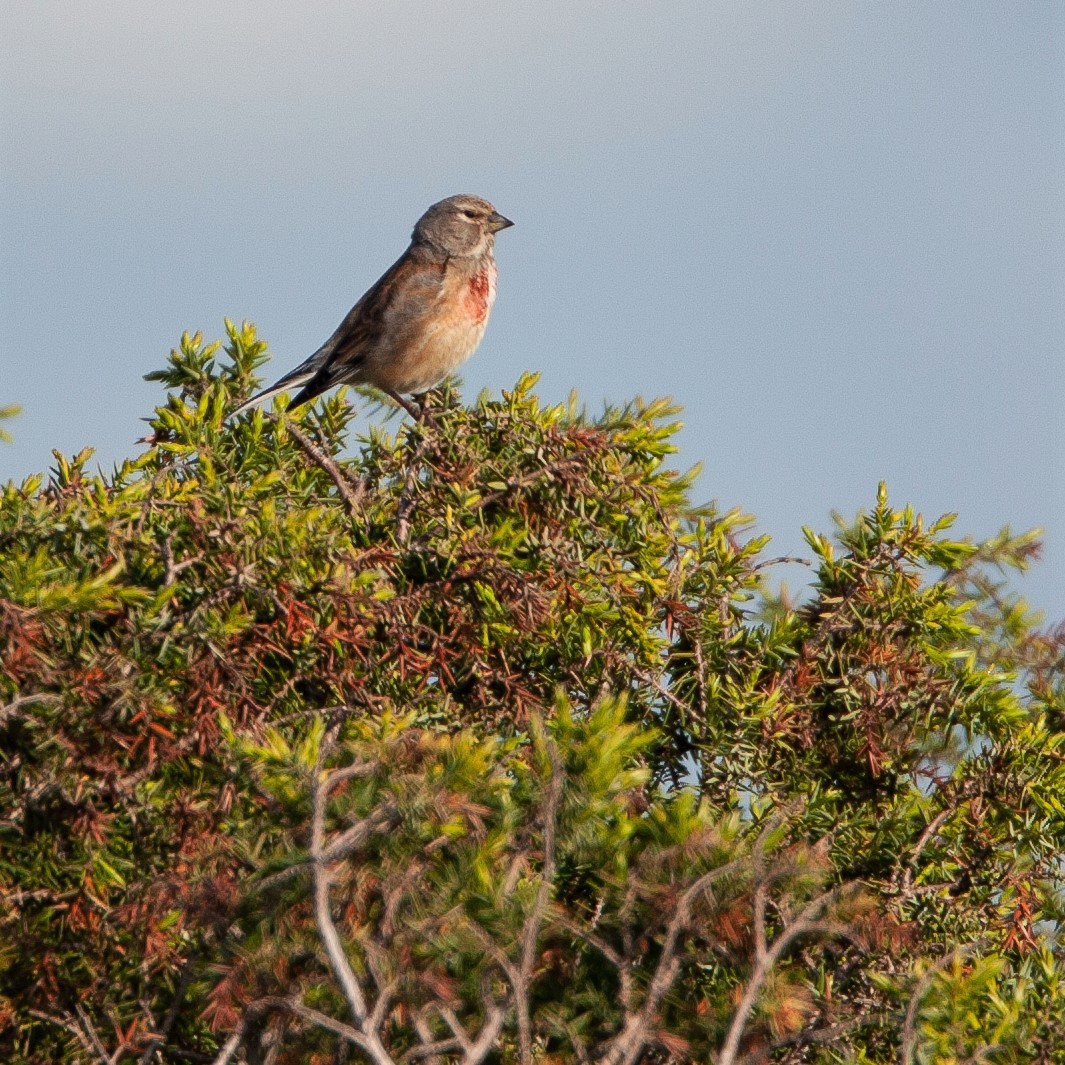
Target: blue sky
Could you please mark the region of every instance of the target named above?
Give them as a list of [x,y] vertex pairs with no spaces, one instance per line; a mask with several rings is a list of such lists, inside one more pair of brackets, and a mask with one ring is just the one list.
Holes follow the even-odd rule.
[[52,451],[93,446],[105,466],[134,451],[144,417],[162,393],[141,375],[160,365],[184,328],[218,336],[224,316],[255,321],[275,354],[269,376],[303,360],[406,244],[413,221],[429,203],[459,190],[485,195],[518,224],[499,238],[500,294],[484,344],[464,371],[467,394],[509,387],[524,368],[542,371],[541,395],[554,401],[575,388],[593,409],[637,395],[671,394],[686,407],[680,463],[703,463],[699,495],[753,513],[779,553],[802,552],[800,524],[830,529],[829,512],[871,505],[878,480],[929,516],[957,510],[960,532],[987,536],[1004,523],[1047,528],[1047,558],[1021,589],[1054,618],[1065,616],[1065,192],[1065,6],[1052,2],[787,2],[738,0],[499,3],[440,0],[144,3],[140,0],[0,0],[0,133],[0,404],[21,403],[13,445],[0,445],[0,480],[49,467]]

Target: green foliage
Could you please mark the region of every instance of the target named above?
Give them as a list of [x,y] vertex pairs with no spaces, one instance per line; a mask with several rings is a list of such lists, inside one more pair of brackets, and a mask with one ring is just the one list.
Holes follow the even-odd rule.
[[[13,404],[5,407],[0,407],[0,420],[16,416],[20,413],[21,408]],[[4,429],[0,427],[0,442],[10,442],[12,438],[10,434]]]
[[[235,1032],[234,1060],[276,1062],[360,1060],[471,1060],[478,1032],[493,1060],[608,1061],[1061,1061],[1065,1037],[1060,930],[1065,807],[1065,629],[1046,630],[1008,587],[1008,573],[1031,564],[1038,540],[1008,533],[976,545],[878,495],[874,507],[828,537],[806,531],[815,566],[809,600],[796,605],[766,588],[765,538],[748,536],[749,518],[690,503],[692,477],[669,467],[678,410],[665,400],[587,413],[538,402],[534,376],[466,408],[445,388],[422,421],[352,433],[353,410],[340,394],[298,411],[225,416],[252,389],[266,350],[251,326],[228,323],[226,348],[187,334],[157,379],[169,390],[145,450],[106,475],[89,473],[90,453],[57,458],[51,476],[0,488],[0,1056],[15,1062],[212,1061]],[[369,1010],[360,1021],[329,939],[330,924]]]

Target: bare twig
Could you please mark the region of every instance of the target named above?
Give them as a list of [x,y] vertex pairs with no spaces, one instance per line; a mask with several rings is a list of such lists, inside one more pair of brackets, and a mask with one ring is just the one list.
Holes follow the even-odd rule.
[[353,514],[359,509],[366,486],[360,481],[355,490],[339,465],[288,419],[283,424],[288,432],[300,447],[332,480],[349,514]]
[[445,1004],[437,1003],[436,1008],[464,1052],[468,1052],[472,1044],[469,1035],[464,1026],[450,1007]]
[[694,657],[696,665],[696,673],[698,708],[702,725],[706,726],[708,719],[708,705],[706,685],[706,670],[701,638],[695,632],[692,636]]
[[427,411],[428,403],[424,398],[427,394],[423,394],[423,406],[419,407],[409,402],[398,393],[384,388],[384,393],[407,412],[415,421],[420,421],[425,417],[431,418]]
[[179,563],[175,561],[171,537],[167,536],[162,542],[160,549],[165,567],[163,583],[165,587],[175,583],[177,576],[203,558],[202,554],[188,558]]
[[738,859],[707,872],[696,879],[682,894],[677,902],[674,913],[667,926],[659,958],[642,1005],[636,1013],[628,1012],[622,1031],[609,1042],[605,1053],[600,1060],[601,1065],[631,1065],[638,1060],[651,1033],[652,1024],[663,998],[672,986],[681,962],[680,939],[691,925],[693,905],[717,880],[736,872],[743,866]]
[[223,1045],[218,1054],[214,1060],[213,1065],[228,1065],[237,1051],[244,1037],[246,1030],[246,1024],[242,1024],[237,1030],[233,1032]]
[[401,1063],[424,1058],[436,1057],[447,1052],[461,1049],[461,1045],[456,1038],[450,1038],[425,1043],[407,1050],[399,1059]]
[[116,1065],[121,1049],[113,1055],[109,1055],[101,1043],[91,1023],[79,1006],[77,1020],[68,1014],[61,1016],[54,1016],[41,1011],[30,1009],[29,1014],[64,1029],[75,1037],[90,1057],[95,1059],[104,1065]]
[[682,714],[685,719],[692,713],[693,708],[675,695],[650,673],[631,665],[626,664],[625,668],[638,680],[653,688]]
[[22,707],[37,704],[54,704],[62,701],[60,696],[48,693],[39,693],[22,696],[18,696],[0,708],[0,725],[4,724],[8,718],[14,716]]
[[463,1051],[462,1065],[479,1065],[491,1050],[502,1029],[506,1014],[504,1009],[492,1000],[486,987],[482,992],[482,1000],[484,1005],[485,1019],[477,1038],[472,1038],[453,1010],[443,1003],[434,1003],[435,1007],[453,1034],[455,1039]]
[[[818,1028],[809,1028],[786,1034],[772,1040],[768,1046],[773,1050],[789,1046],[802,1047],[830,1043],[869,1022],[869,1018],[864,1013],[843,1021]],[[764,1046],[758,1046],[738,1059],[737,1065],[764,1065],[766,1058]]]
[[316,769],[312,791],[313,811],[310,855],[313,866],[313,878],[316,924],[331,967],[357,1024],[363,1026],[367,1017],[366,1000],[341,943],[330,912],[329,892],[331,873],[324,855],[324,826],[329,777],[323,781],[320,764]]
[[323,776],[322,767],[327,747],[323,744],[315,768],[312,786],[312,826],[310,854],[313,865],[313,890],[316,925],[330,965],[357,1026],[358,1044],[377,1065],[392,1065],[392,1058],[381,1041],[378,1031],[370,1025],[366,998],[347,956],[332,918],[329,895],[331,872],[324,845],[326,808],[329,790],[336,784],[362,772],[362,764]]
[[505,1018],[505,1011],[497,1004],[491,1001],[486,1008],[486,1018],[479,1035],[475,1042],[467,1050],[463,1060],[463,1065],[479,1065],[492,1049],[502,1029]]
[[956,812],[957,804],[952,803],[939,812],[926,827],[917,841],[904,871],[900,888],[900,894],[905,898],[912,894],[914,873],[920,856],[926,846],[952,814]]
[[578,924],[560,911],[553,918],[560,926],[592,947],[621,971],[625,966],[625,961],[619,953],[604,940],[592,932],[585,930]]
[[[356,822],[324,847],[321,858],[324,863],[331,864],[347,858],[361,849],[372,836],[388,831],[399,823],[400,815],[395,803],[385,803],[366,817]],[[261,880],[255,888],[259,891],[269,891],[312,869],[315,860],[311,857],[308,861],[295,863]]]
[[784,564],[799,564],[810,567],[812,562],[806,558],[794,556],[777,556],[763,561],[751,567],[751,572],[757,572],[763,569],[774,566]]
[[764,985],[774,966],[780,958],[798,938],[813,933],[838,934],[843,930],[832,923],[818,920],[827,908],[844,894],[857,888],[856,884],[837,886],[817,896],[807,904],[795,920],[786,925],[769,947],[764,942],[762,952],[756,952],[755,963],[741,999],[737,1005],[716,1065],[734,1065],[746,1024]]
[[449,1051],[461,1049],[461,1045],[456,1038],[444,1039],[436,1039],[422,1011],[418,1010],[412,1012],[411,1021],[420,1042],[420,1046],[408,1050],[400,1059],[400,1063],[421,1058],[430,1058],[428,1065],[437,1065],[439,1055]]

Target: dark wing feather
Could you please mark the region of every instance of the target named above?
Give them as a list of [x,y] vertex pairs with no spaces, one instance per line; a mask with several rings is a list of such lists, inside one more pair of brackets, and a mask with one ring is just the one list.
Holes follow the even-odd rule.
[[[335,386],[344,383],[375,383],[364,371],[367,354],[381,345],[383,339],[396,324],[393,319],[402,312],[401,306],[416,302],[410,299],[415,289],[430,287],[434,296],[443,281],[447,263],[428,260],[418,253],[422,249],[409,249],[363,296],[348,314],[334,333],[314,357],[325,356],[315,374],[292,400],[290,410],[310,401]],[[417,300],[417,306],[432,306],[433,300]]]
[[[437,291],[445,276],[446,262],[437,260],[420,247],[411,246],[367,291],[348,313],[329,339],[303,363],[237,409],[234,415],[263,400],[297,385],[303,386],[293,399],[288,409],[293,409],[312,400],[340,383],[374,383],[362,373],[367,353],[378,346],[390,327],[388,317],[413,289],[429,287]],[[430,300],[418,302],[420,306],[433,305]]]

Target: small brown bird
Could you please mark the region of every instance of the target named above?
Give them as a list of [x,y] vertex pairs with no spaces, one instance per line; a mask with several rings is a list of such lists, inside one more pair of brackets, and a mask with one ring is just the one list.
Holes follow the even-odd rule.
[[401,396],[421,393],[433,387],[472,355],[482,338],[496,292],[497,269],[493,254],[495,234],[513,224],[484,199],[470,195],[455,195],[432,205],[416,223],[410,245],[397,262],[362,296],[329,339],[302,364],[238,408],[234,414],[289,388],[302,386],[290,404],[290,410],[313,399],[336,385],[366,383],[383,391],[411,413],[417,413]]

